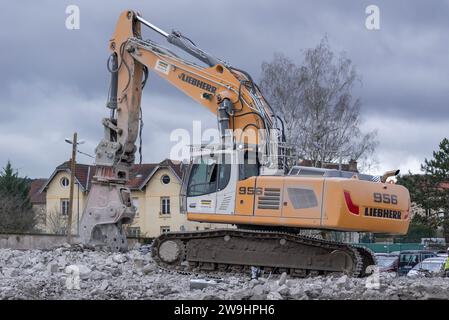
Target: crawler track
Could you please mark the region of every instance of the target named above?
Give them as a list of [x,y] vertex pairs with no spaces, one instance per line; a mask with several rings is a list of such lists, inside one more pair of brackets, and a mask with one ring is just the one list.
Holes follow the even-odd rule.
[[343,273],[353,277],[365,276],[365,272],[368,265],[375,264],[375,260],[371,252],[367,249],[346,244],[309,237],[286,232],[232,229],[217,229],[217,230],[165,233],[155,239],[152,248],[152,257],[162,269],[185,273],[192,273],[203,272],[211,274],[240,273],[250,270],[251,266],[261,267],[266,272],[278,273],[285,272],[293,276],[301,276],[337,273]]

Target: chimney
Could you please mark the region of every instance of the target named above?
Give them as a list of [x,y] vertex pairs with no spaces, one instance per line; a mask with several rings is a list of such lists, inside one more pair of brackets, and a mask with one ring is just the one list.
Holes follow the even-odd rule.
[[358,172],[357,163],[357,161],[352,159],[351,159],[348,164],[348,171],[354,172]]

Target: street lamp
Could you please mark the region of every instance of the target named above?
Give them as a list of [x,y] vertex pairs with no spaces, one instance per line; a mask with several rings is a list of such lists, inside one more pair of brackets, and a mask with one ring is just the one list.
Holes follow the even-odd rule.
[[[65,138],[65,142],[70,143],[68,144],[73,144],[72,140],[68,139],[70,138]],[[77,145],[83,144],[86,142],[83,140],[79,140],[81,141],[77,141]]]
[[[76,152],[82,154],[91,158],[95,158],[95,157],[87,153],[81,151],[77,149]],[[66,142],[70,144],[72,144],[72,140],[71,140],[67,138],[66,137],[65,142]],[[77,145],[83,144],[86,142],[83,140],[81,140],[77,142]]]

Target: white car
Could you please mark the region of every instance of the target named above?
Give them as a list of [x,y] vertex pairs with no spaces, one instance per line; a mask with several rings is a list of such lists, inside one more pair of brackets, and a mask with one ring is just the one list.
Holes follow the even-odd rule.
[[412,268],[407,274],[408,277],[421,277],[444,276],[444,266],[447,259],[446,257],[435,257],[431,258],[428,258],[419,263]]

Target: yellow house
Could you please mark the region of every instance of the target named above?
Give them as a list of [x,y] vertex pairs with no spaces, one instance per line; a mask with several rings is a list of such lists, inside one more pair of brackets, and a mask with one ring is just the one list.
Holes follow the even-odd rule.
[[[171,231],[178,231],[201,230],[226,226],[187,221],[186,215],[180,213],[180,199],[179,195],[181,186],[182,163],[167,159],[159,163],[143,164],[134,164],[130,171],[130,180],[128,186],[131,190],[133,202],[137,209],[136,216],[132,225],[128,226],[127,231],[130,236],[156,237],[161,233]],[[42,229],[49,233],[64,233],[66,228],[69,205],[70,177],[70,162],[67,161],[57,167],[50,177],[39,191],[46,194],[46,214]],[[72,222],[72,233],[77,234],[81,218],[94,173],[94,166],[83,164],[77,164],[75,174],[75,181]]]

